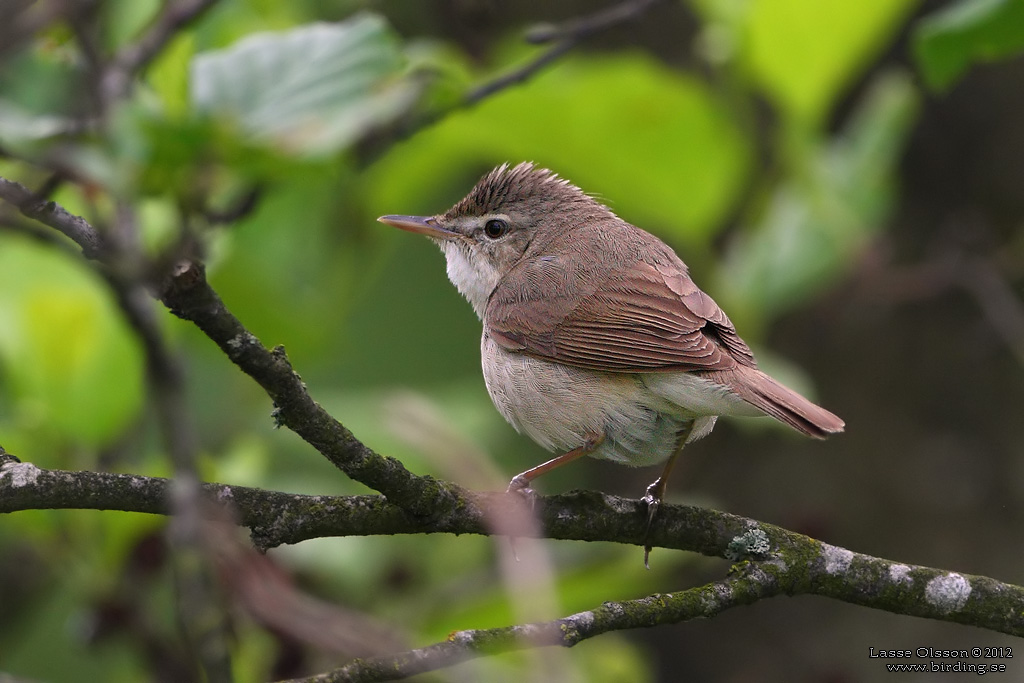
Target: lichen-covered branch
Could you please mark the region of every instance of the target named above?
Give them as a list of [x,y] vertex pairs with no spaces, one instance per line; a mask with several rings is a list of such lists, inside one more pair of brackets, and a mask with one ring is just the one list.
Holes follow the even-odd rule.
[[[624,610],[629,614],[598,622],[598,627],[576,630],[586,638],[614,629],[676,623],[775,595],[817,595],[889,612],[975,626],[1024,637],[1024,588],[985,577],[898,562],[855,552],[755,520],[695,506],[664,505],[649,541],[656,546],[739,560],[728,580],[666,596],[656,596],[582,614],[602,614]],[[203,490],[211,500],[230,503],[238,523],[249,528],[257,545],[265,549],[318,537],[426,533],[489,534],[488,517],[519,501],[503,493],[466,493],[465,499],[425,520],[378,496],[308,496],[217,484],[205,484]],[[45,470],[12,459],[0,465],[0,513],[29,509],[82,508],[166,514],[169,480],[131,475]],[[593,492],[576,492],[539,499],[537,511],[544,536],[555,539],[621,542],[640,546],[644,543],[645,509],[641,502]],[[425,658],[444,667],[486,653],[497,647],[504,651],[537,644],[519,636],[558,633],[558,638],[542,644],[570,646],[582,639],[565,637],[566,619],[548,624],[478,632],[414,653],[385,659],[392,664],[406,657],[407,676],[418,671]],[[329,678],[316,680],[386,680],[370,678]],[[385,660],[372,660],[371,670],[384,666]],[[567,617],[578,626],[583,616]]]
[[396,680],[450,666],[479,657],[528,648],[550,646],[572,647],[582,641],[608,632],[683,622],[697,618],[709,618],[732,607],[749,604],[778,593],[774,586],[747,582],[737,577],[729,577],[723,580],[675,593],[657,594],[636,600],[603,603],[600,607],[551,621],[491,629],[468,630],[452,633],[446,641],[399,654],[357,660],[337,670],[301,679],[294,679],[289,683],[361,683]]
[[366,446],[311,398],[302,380],[292,368],[282,346],[269,350],[230,312],[206,280],[203,266],[197,262],[186,261],[179,264],[162,288],[160,298],[174,314],[195,324],[222,349],[229,359],[264,388],[274,402],[274,416],[278,423],[294,431],[350,477],[384,494],[391,501],[417,515],[432,516],[437,510],[449,507],[462,497],[461,490],[454,485],[411,474],[398,460],[378,454]]

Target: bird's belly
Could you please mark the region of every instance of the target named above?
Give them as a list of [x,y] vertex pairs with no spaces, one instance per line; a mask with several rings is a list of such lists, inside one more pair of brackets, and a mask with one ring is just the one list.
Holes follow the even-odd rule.
[[697,416],[729,416],[748,417],[763,416],[762,412],[741,398],[729,388],[693,373],[683,372],[666,372],[662,373],[645,373],[639,376],[645,387],[658,397],[673,404],[685,413]]
[[657,396],[644,386],[638,375],[591,371],[505,351],[484,334],[482,342],[483,372],[488,391],[497,409],[510,424],[548,450],[562,452],[581,446],[592,435],[604,435],[606,440],[590,455],[634,466],[644,466],[664,461],[676,450],[680,434],[693,418],[677,414],[678,409]]

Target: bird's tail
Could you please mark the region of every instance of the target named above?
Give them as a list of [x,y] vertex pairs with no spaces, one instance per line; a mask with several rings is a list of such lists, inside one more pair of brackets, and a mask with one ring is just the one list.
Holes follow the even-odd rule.
[[829,411],[817,405],[755,368],[742,367],[720,372],[727,376],[717,380],[730,387],[741,398],[766,414],[811,437],[822,439],[831,434],[842,432],[845,426],[844,421]]

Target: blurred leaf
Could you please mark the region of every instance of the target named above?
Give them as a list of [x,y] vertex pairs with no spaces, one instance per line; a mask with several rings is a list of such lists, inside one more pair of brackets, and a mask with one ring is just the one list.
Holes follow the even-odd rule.
[[219,245],[220,251],[209,276],[217,290],[249,328],[269,344],[286,342],[293,361],[300,365],[309,358],[305,354],[332,354],[337,341],[334,337],[341,314],[350,303],[349,288],[358,271],[353,264],[371,261],[365,246],[353,242],[345,231],[348,226],[338,221],[338,188],[342,186],[335,170],[327,164],[281,164],[288,172],[260,202],[255,211],[238,222]]
[[918,102],[913,86],[904,74],[889,74],[877,80],[839,138],[828,146],[810,146],[810,167],[804,178],[787,182],[775,190],[760,221],[747,236],[733,245],[720,271],[718,291],[727,298],[730,315],[749,324],[763,323],[812,297],[854,265],[860,249],[869,238],[882,228],[895,189],[892,176],[903,142],[915,117]]
[[188,113],[190,104],[189,91],[189,66],[196,50],[194,36],[190,33],[182,33],[172,40],[154,61],[146,71],[146,81],[155,91],[162,101],[166,114],[172,118],[182,118]]
[[155,19],[163,4],[157,0],[107,0],[99,5],[99,9],[102,14],[102,25],[105,29],[103,37],[106,47],[112,51],[133,40],[149,23]]
[[1020,0],[961,0],[926,17],[920,21],[914,34],[913,44],[915,57],[929,87],[935,90],[945,90],[961,76],[973,63],[994,61],[1024,52],[1024,3]]
[[362,13],[340,24],[318,23],[283,32],[252,35],[224,50],[200,54],[193,60],[191,86],[192,100],[199,111],[234,118],[249,134],[290,150],[310,154],[327,154],[346,147],[371,130],[388,124],[408,108],[420,90],[412,81],[401,77],[403,61],[398,42],[380,17]]
[[67,132],[73,128],[74,122],[67,118],[59,116],[31,113],[9,101],[0,98],[0,145],[12,148],[19,148],[22,143],[46,139]]
[[[124,683],[146,679],[145,667],[130,641],[113,639],[102,647],[90,646],[86,639],[90,629],[88,605],[84,605],[83,587],[67,580],[57,581],[35,601],[27,619],[21,621],[4,643],[3,664],[5,671],[18,672],[20,680],[74,681],[78,683]],[[74,558],[67,558],[69,565]]]
[[701,5],[733,27],[739,59],[783,111],[796,120],[815,125],[827,115],[836,98],[864,66],[891,38],[905,15],[916,4],[916,0],[815,0],[752,0],[739,4],[726,0],[703,0]]
[[668,69],[640,53],[568,59],[525,84],[490,97],[472,109],[454,114],[394,149],[368,172],[370,213],[432,213],[444,210],[469,189],[475,177],[466,178],[467,167],[475,174],[505,161],[533,160],[551,168],[609,204],[622,217],[655,232],[670,231],[691,241],[703,242],[716,229],[744,180],[750,162],[748,146],[725,106],[714,97],[704,83]]
[[88,99],[85,94],[83,82],[87,80],[76,51],[60,43],[39,40],[30,47],[0,62],[0,92],[3,100],[31,115],[47,116],[80,113]]
[[138,345],[102,286],[88,271],[52,250],[16,239],[4,239],[0,248],[0,270],[4,275],[4,285],[0,290],[0,362],[9,381],[7,387],[13,400],[15,423],[22,428],[46,430],[54,436],[97,447],[114,438],[137,413],[143,401],[142,361]]

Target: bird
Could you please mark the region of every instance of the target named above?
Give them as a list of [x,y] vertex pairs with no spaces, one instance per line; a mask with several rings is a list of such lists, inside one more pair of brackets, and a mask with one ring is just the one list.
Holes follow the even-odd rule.
[[[764,373],[725,312],[694,283],[684,262],[666,242],[618,217],[612,210],[551,170],[524,161],[516,165],[502,164],[483,176],[467,195],[444,213],[431,216],[385,215],[379,222],[429,237],[444,253],[448,277],[482,321],[481,362],[486,388],[498,412],[517,430],[557,456],[512,477],[507,490],[533,496],[533,479],[586,455],[635,467],[663,463],[662,473],[645,491],[648,534],[666,489],[669,474],[684,447],[711,432],[719,416],[769,416],[807,436],[820,439],[845,430],[843,420]],[[645,542],[645,565],[651,547]]]

